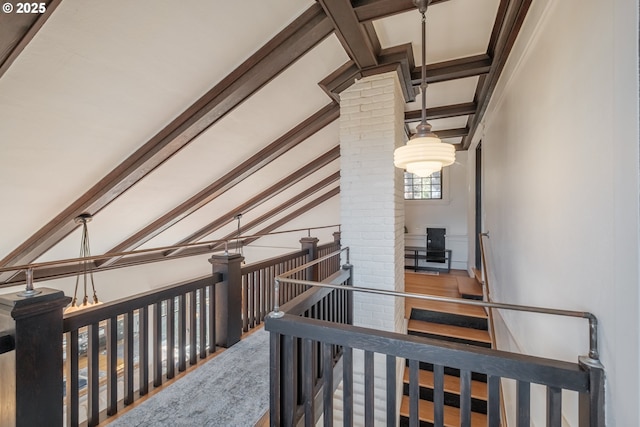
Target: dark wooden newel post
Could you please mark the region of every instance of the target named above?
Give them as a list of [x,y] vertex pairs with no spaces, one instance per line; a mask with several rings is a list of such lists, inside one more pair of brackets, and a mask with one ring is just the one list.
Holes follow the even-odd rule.
[[231,254],[227,255],[215,255],[211,257],[209,261],[213,266],[213,273],[220,273],[223,281],[215,285],[216,338],[218,345],[227,348],[240,341],[242,330],[242,288],[241,265],[244,258],[241,254]]
[[[317,248],[319,239],[314,237],[305,237],[300,240],[302,250],[308,250],[309,252],[308,262],[318,259],[318,253]],[[307,268],[306,273],[306,280],[313,281],[318,281],[318,263],[312,266]]]
[[19,296],[19,293],[0,295],[0,336],[8,332],[13,338],[15,350],[0,355],[0,426],[63,426],[63,360],[62,347],[63,309],[72,300],[61,291],[45,288],[39,288],[40,293],[30,297]]

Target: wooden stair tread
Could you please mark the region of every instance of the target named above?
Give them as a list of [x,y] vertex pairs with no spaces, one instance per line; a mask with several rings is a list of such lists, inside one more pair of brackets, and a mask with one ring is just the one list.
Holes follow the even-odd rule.
[[491,340],[488,331],[462,327],[442,324],[434,323],[412,319],[410,319],[408,323],[408,331],[412,331],[416,332],[442,336],[491,344]]
[[452,303],[447,303],[423,300],[412,298],[407,298],[405,303],[406,307],[406,317],[410,319],[411,311],[413,308],[444,313],[460,315],[465,316],[485,319],[488,317],[486,312],[483,307]]
[[[444,425],[447,427],[460,427],[460,410],[457,408],[444,405]],[[420,422],[421,421],[432,423],[434,422],[434,406],[433,402],[423,400],[419,400],[419,410],[418,408]],[[487,415],[475,412],[471,412],[471,426],[487,426]],[[404,395],[402,399],[400,411],[400,416],[409,417],[409,396]]]
[[[480,381],[471,380],[471,398],[487,401],[488,397],[487,390],[487,384]],[[460,395],[460,378],[452,375],[444,375],[444,390],[449,393]],[[433,372],[420,369],[419,372],[419,383],[420,387],[429,388],[434,389],[434,377]],[[404,383],[409,384],[409,370],[408,366],[405,370],[403,379]]]
[[463,277],[457,277],[459,294],[464,295],[468,295],[472,296],[483,297],[483,292],[482,287],[475,278]]

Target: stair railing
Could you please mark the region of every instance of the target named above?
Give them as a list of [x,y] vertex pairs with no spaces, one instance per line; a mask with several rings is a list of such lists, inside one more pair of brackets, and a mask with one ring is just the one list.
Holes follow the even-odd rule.
[[[265,329],[271,333],[271,426],[293,425],[304,407],[305,414],[313,413],[314,401],[308,393],[296,393],[297,389],[292,380],[296,375],[292,370],[297,369],[293,356],[299,342],[327,347],[340,346],[346,356],[355,348],[365,352],[365,423],[373,421],[373,354],[387,355],[387,415],[389,423],[395,419],[395,357],[408,359],[410,368],[410,423],[418,421],[418,363],[431,363],[436,366],[435,375],[436,400],[435,405],[436,425],[442,425],[443,409],[443,366],[460,369],[462,373],[463,420],[470,420],[470,371],[488,374],[489,382],[489,426],[500,425],[500,378],[511,378],[517,381],[518,425],[530,425],[530,383],[542,384],[547,387],[547,424],[554,427],[561,425],[561,389],[573,390],[579,393],[580,427],[604,427],[604,369],[599,360],[598,351],[597,318],[591,313],[520,305],[458,299],[352,286],[351,278],[344,284],[321,283],[287,277],[309,265],[303,265],[276,278],[276,293],[283,282],[331,291],[360,292],[433,301],[588,319],[589,325],[589,356],[580,356],[577,364],[478,348],[470,348],[464,345],[352,326],[350,321],[342,325],[288,313],[292,306],[274,304],[274,309],[265,320]],[[347,356],[343,364],[345,426],[353,421],[353,383],[352,358]],[[332,391],[328,392],[332,374],[324,377],[325,390],[322,410],[326,421],[333,418]],[[315,425],[316,418],[306,417],[304,421],[305,425]],[[325,370],[334,363],[327,356]],[[295,371],[300,375],[308,375],[307,371]],[[302,378],[302,383],[315,380]],[[306,293],[298,297],[304,301]],[[347,269],[352,269],[347,260]]]

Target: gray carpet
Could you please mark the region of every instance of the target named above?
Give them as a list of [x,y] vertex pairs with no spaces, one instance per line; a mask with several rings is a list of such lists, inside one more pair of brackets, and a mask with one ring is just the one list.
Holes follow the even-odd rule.
[[116,419],[109,426],[209,426],[242,427],[253,426],[268,409],[269,401],[269,333],[260,329],[214,358],[202,364],[194,371],[189,373],[139,405]]

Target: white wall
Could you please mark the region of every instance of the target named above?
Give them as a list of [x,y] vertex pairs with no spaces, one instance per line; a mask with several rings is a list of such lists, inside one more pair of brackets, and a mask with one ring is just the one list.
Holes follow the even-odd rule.
[[[474,139],[482,139],[483,155],[484,229],[489,230],[489,278],[495,301],[590,311],[599,317],[601,359],[606,369],[606,413],[608,426],[639,426],[639,355],[638,194],[639,190],[638,139],[638,2],[626,0],[535,0],[485,117],[484,130]],[[574,361],[588,350],[587,321],[502,312],[498,317],[497,333],[499,348]],[[565,425],[576,426],[575,396],[569,396],[564,409]],[[532,408],[534,425],[543,425],[544,408],[536,403]]]
[[[426,246],[425,235],[427,227],[439,227],[446,228],[446,242],[447,248],[452,249],[452,268],[466,270],[468,261],[468,244],[469,238],[467,220],[468,205],[467,190],[467,152],[458,151],[456,155],[456,163],[443,169],[443,184],[444,191],[442,200],[405,200],[405,222],[408,232],[405,236],[405,241],[408,246]],[[412,259],[406,262],[413,263]]]

